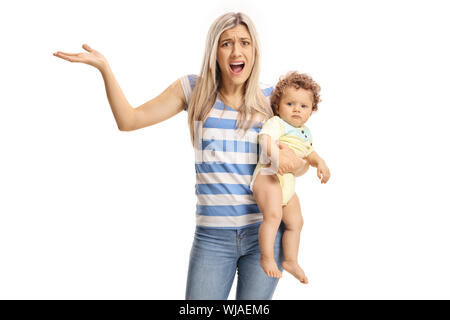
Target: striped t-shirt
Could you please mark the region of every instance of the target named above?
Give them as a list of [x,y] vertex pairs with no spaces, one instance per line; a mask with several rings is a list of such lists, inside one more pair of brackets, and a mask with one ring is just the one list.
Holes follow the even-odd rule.
[[[196,221],[198,226],[217,228],[237,229],[262,222],[263,217],[257,205],[249,186],[255,168],[258,162],[258,134],[261,128],[254,127],[245,132],[237,129],[238,111],[224,104],[221,100],[217,99],[205,121],[199,125],[195,131],[195,155],[196,184],[195,189],[197,198]],[[197,77],[196,75],[188,75],[180,78],[187,103],[194,87]],[[272,92],[274,87],[262,86],[262,92],[268,98]]]

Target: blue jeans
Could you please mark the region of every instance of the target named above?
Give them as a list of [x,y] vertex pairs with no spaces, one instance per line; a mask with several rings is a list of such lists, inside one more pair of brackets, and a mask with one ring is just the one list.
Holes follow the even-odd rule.
[[[238,274],[236,300],[267,300],[271,299],[279,280],[266,275],[260,265],[260,251],[258,239],[259,224],[237,230],[208,228],[197,226],[190,256],[186,293],[186,300],[227,300],[237,270]],[[274,247],[274,256],[280,270],[282,270],[281,264],[283,260],[282,245],[282,232],[284,228],[280,227],[277,234]]]

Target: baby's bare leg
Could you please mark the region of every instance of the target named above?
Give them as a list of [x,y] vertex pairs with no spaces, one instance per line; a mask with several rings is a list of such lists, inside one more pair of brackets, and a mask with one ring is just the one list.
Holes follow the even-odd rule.
[[283,206],[283,221],[286,225],[286,229],[284,232],[282,240],[284,257],[283,268],[297,278],[301,283],[307,284],[308,280],[303,270],[298,263],[298,254],[300,238],[300,234],[303,224],[303,220],[299,200],[295,193],[284,208]]
[[281,188],[278,177],[275,175],[266,175],[258,174],[255,180],[253,188],[253,192],[259,208],[263,214],[263,221],[260,227],[258,236],[261,254],[261,258],[260,262],[263,269],[266,274],[271,277],[280,278],[282,274],[278,268],[274,258],[274,244],[278,228],[281,222],[282,214],[282,199]]

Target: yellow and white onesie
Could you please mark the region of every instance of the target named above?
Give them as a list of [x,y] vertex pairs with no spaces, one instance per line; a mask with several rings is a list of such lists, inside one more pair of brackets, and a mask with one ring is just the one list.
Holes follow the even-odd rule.
[[[260,135],[266,134],[270,136],[273,141],[277,140],[287,145],[300,157],[304,158],[313,152],[312,141],[310,130],[304,125],[298,128],[291,125],[279,117],[275,116],[265,122],[259,134]],[[295,176],[291,173],[281,175],[277,173],[280,183],[282,191],[282,204],[284,207],[295,193]],[[254,171],[250,186],[250,187],[253,192],[253,184],[259,172],[265,165],[261,163],[261,157]]]

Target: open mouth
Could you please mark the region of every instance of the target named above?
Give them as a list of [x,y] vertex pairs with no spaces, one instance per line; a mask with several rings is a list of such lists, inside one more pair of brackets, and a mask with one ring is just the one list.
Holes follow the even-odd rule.
[[233,62],[235,63],[230,63],[230,68],[232,73],[237,75],[242,73],[243,69],[244,71],[245,63],[243,62]]

